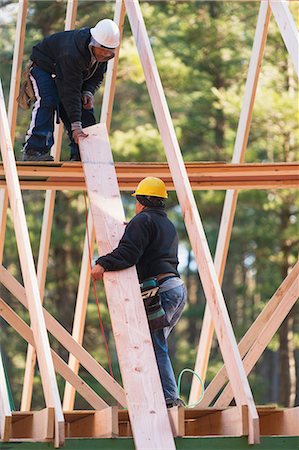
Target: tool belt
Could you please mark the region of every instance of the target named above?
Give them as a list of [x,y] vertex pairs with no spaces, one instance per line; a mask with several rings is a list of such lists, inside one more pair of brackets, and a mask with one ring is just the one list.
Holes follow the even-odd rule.
[[33,61],[30,61],[27,65],[25,69],[22,74],[22,83],[19,96],[17,97],[17,101],[19,105],[22,109],[27,110],[31,107],[31,103],[36,101],[36,99],[33,88],[30,78],[30,70],[33,65]]
[[146,280],[140,284],[141,293],[143,300],[145,308],[150,329],[155,330],[161,329],[169,325],[165,311],[162,306],[159,293],[159,288],[160,288],[158,280],[155,278],[151,278]]

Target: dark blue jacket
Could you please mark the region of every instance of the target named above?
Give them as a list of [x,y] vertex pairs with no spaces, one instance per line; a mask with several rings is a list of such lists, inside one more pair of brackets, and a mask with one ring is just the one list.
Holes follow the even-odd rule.
[[96,262],[103,266],[106,271],[114,271],[124,269],[136,264],[139,280],[141,281],[162,273],[172,273],[179,276],[177,269],[178,263],[178,238],[176,230],[173,224],[168,218],[163,208],[146,208],[132,219],[127,225],[123,236],[117,248],[110,253],[97,259]]
[[84,29],[60,32],[47,37],[42,41],[33,47],[30,59],[39,67],[49,73],[57,75],[55,79],[58,90],[59,97],[68,115],[70,122],[81,121],[81,111],[82,105],[81,96],[83,91],[95,92],[102,82],[107,68],[107,62],[91,64],[91,55],[88,46],[91,36],[89,27]]

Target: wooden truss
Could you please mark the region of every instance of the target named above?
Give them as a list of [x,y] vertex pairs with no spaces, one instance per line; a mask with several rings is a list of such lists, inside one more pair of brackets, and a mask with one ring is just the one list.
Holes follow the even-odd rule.
[[[211,435],[248,436],[249,444],[258,443],[261,435],[298,435],[299,408],[284,410],[271,407],[256,407],[247,377],[280,325],[299,297],[299,262],[295,265],[238,345],[231,325],[221,287],[239,189],[262,189],[298,186],[298,164],[245,164],[244,160],[257,84],[272,10],[298,75],[298,31],[285,1],[261,0],[259,13],[243,103],[236,139],[232,164],[208,163],[184,163],[172,122],[138,1],[134,0],[116,0],[115,19],[122,32],[125,15],[127,13],[142,65],[150,97],[163,143],[168,164],[114,164],[108,137],[112,113],[119,52],[108,64],[100,123],[88,129],[89,137],[80,143],[82,164],[60,163],[60,155],[62,128],[58,126],[55,131],[54,163],[44,164],[16,163],[13,150],[17,111],[16,98],[19,92],[28,0],[20,0],[8,111],[6,112],[2,88],[0,92],[0,143],[3,163],[0,168],[0,281],[30,313],[30,327],[0,297],[0,315],[29,343],[20,412],[11,411],[1,358],[0,363],[0,431],[2,440],[52,440],[56,447],[62,446],[66,437],[94,437],[133,436],[137,449],[175,449],[174,437]],[[132,190],[138,181],[149,173],[164,178],[168,188],[176,190],[207,301],[195,370],[205,378],[214,328],[225,364],[209,385],[200,407],[191,410],[180,407],[166,409],[148,326],[139,289],[135,268],[104,274],[104,282],[123,383],[119,385],[82,346],[90,280],[89,247],[93,253],[95,239],[100,254],[105,254],[116,246],[123,232],[125,219],[118,189]],[[72,336],[42,307],[56,191],[63,189],[87,189],[90,203]],[[191,189],[227,189],[214,264]],[[21,193],[21,189],[46,189],[46,195],[37,269],[34,265]],[[8,198],[12,213],[24,284],[20,284],[2,265]],[[37,356],[46,405],[44,410],[31,413],[32,384]],[[110,406],[77,375],[80,363],[112,396],[120,407]],[[68,365],[49,347],[48,331],[69,351]],[[65,29],[74,28],[78,0],[68,0]],[[73,411],[76,391],[88,402],[93,410]],[[65,379],[66,383],[62,406],[56,382],[55,371]],[[193,381],[190,396],[192,402],[198,398],[198,389]],[[234,397],[236,407],[228,406]],[[220,396],[219,391],[226,385]]]

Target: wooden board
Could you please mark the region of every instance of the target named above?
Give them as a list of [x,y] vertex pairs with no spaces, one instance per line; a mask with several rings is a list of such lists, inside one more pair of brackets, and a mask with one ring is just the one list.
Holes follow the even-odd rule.
[[[128,407],[135,444],[137,449],[171,449],[175,448],[156,362],[146,316],[142,300],[135,266],[122,271],[104,273],[104,282],[122,378],[127,397]],[[80,140],[80,150],[89,197],[99,255],[105,254],[112,251],[118,244],[123,234],[125,227],[125,219],[106,127],[103,123],[85,129],[89,136]]]

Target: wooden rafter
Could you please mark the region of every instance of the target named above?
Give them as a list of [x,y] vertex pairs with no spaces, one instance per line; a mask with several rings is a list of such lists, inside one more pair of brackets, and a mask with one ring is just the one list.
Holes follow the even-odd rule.
[[[87,221],[87,226],[84,243],[79,282],[73,325],[72,335],[75,340],[81,344],[83,340],[87,305],[90,282],[90,254],[93,255],[95,238],[91,212],[89,209]],[[120,48],[120,45],[116,51],[114,59],[108,62],[108,67],[105,79],[105,86],[102,105],[100,122],[105,123],[109,131],[111,122],[116,79]],[[122,39],[122,35],[125,16],[125,9],[123,0],[116,2],[115,6],[114,21],[118,25],[120,32],[120,39]],[[70,384],[66,383],[63,402],[64,409],[72,410],[74,406],[75,396],[75,390]],[[79,366],[78,362],[71,354],[69,360],[69,367],[77,374]]]
[[[42,307],[46,325],[49,331],[63,346],[79,360],[82,365],[122,406],[126,407],[126,400],[124,390],[107,372],[82,346],[78,344],[59,322],[44,308]],[[27,309],[28,307],[28,301],[24,287],[2,266],[0,266],[0,281]]]
[[[296,283],[298,283],[299,271],[299,263],[298,261],[289,274],[276,291],[272,297],[267,303],[265,307],[243,337],[238,346],[242,358],[252,349],[257,346],[261,349],[260,335],[267,329],[268,324],[277,318],[279,318],[280,310],[278,310],[278,306],[284,301],[289,305],[289,309],[291,309],[293,300],[296,295]],[[228,380],[228,378],[225,366],[223,366],[206,389],[204,397],[200,405],[201,408],[205,408],[209,406],[222,388]]]
[[[249,67],[241,113],[238,126],[232,161],[233,164],[240,163],[244,161],[252,116],[252,112],[256,93],[258,80],[266,42],[271,12],[267,1],[262,1],[260,7]],[[222,283],[226,261],[238,196],[238,191],[229,189],[226,193],[216,248],[214,263],[220,285]],[[197,353],[194,371],[200,375],[204,381],[205,379],[212,341],[214,329],[210,308],[206,307],[204,315]],[[189,400],[192,404],[197,401],[200,395],[200,389],[196,380],[193,376]]]
[[233,387],[237,405],[240,413],[240,420],[243,420],[242,410],[244,405],[248,407],[248,434],[250,443],[259,443],[259,419],[250,388],[238,350],[237,345],[227,310],[205,235],[201,220],[196,205],[179,146],[156,65],[138,1],[125,0],[127,13],[141,62],[157,123],[164,146],[169,165],[191,244],[194,253],[206,298],[212,313],[216,332],[219,344]]
[[[49,251],[52,225],[53,220],[56,190],[47,190],[45,198],[44,211],[42,225],[38,259],[37,268],[37,276],[41,300],[43,302]],[[36,362],[36,356],[35,349],[29,345],[27,351],[24,379],[21,402],[21,411],[26,411],[30,410],[32,395],[34,369]],[[67,6],[65,26],[65,30],[69,30],[74,27],[77,11],[78,0],[68,0]],[[61,145],[63,126],[61,123],[58,127],[56,123],[55,134],[54,156],[55,160],[59,160],[61,151]]]

